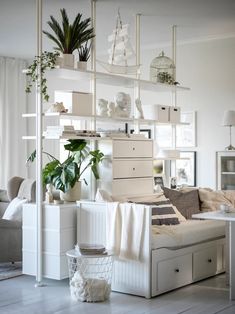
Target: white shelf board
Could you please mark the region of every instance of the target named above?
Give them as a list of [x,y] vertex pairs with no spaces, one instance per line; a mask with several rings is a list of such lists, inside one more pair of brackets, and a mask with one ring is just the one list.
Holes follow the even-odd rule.
[[[115,123],[122,122],[135,122],[141,124],[146,124],[167,125],[189,125],[189,123],[183,122],[176,123],[166,122],[159,122],[155,120],[151,119],[139,119],[131,117],[130,118],[120,117],[113,117],[93,116],[95,115],[87,116],[79,116],[75,114],[69,113],[65,113],[53,112],[51,113],[43,113],[44,118],[45,117],[57,117],[61,119],[75,119],[73,120],[96,119],[97,121],[108,122],[117,122]],[[34,118],[36,117],[36,113],[25,113],[27,114],[22,114],[22,117],[27,118]]]
[[235,172],[223,172],[220,174],[225,175],[235,175]]
[[[60,140],[79,139],[83,139],[87,141],[94,140],[108,140],[112,139],[109,137],[96,137],[80,136],[73,135],[69,136],[54,136],[48,137],[42,136],[42,139],[49,140]],[[25,140],[36,140],[36,136],[23,136],[22,139]]]
[[191,89],[183,86],[176,85],[172,85],[161,83],[154,83],[150,81],[135,78],[126,76],[101,72],[94,72],[89,70],[85,71],[80,70],[76,69],[62,68],[54,69],[50,71],[47,71],[47,77],[57,77],[62,79],[73,80],[90,80],[95,76],[98,84],[102,84],[116,86],[120,86],[129,88],[133,88],[139,84],[140,89],[148,91],[158,92],[181,91],[187,91]]
[[182,158],[178,157],[180,158],[169,157],[167,158],[161,157],[157,158],[157,157],[153,159],[155,160],[167,160],[165,161],[170,160],[188,160],[191,158]]

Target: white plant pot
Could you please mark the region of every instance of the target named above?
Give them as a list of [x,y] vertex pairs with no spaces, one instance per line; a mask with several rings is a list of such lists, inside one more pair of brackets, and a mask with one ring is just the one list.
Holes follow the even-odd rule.
[[77,69],[84,70],[84,71],[87,70],[87,61],[78,61],[77,64]]
[[68,191],[64,193],[65,192],[60,191],[60,196],[61,200],[68,202],[74,202],[78,200],[80,200],[81,196],[81,181],[78,181],[73,188]]
[[63,67],[67,67],[74,68],[74,55],[72,54],[64,54],[62,55],[61,66]]

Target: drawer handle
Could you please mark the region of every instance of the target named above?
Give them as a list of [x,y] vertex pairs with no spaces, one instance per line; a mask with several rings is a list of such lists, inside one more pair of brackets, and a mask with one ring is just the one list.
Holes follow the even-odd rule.
[[135,151],[135,147],[133,147],[133,151]]
[[212,259],[208,259],[208,263],[212,263]]
[[133,167],[133,171],[135,171],[135,167]]
[[179,273],[179,269],[178,268],[174,270],[176,271],[174,272]]

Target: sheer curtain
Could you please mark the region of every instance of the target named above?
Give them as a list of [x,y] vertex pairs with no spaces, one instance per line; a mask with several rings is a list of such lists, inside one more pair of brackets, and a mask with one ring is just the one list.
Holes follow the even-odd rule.
[[26,61],[10,58],[0,57],[0,188],[6,188],[6,185],[9,178],[16,175],[25,177],[27,173],[25,162],[27,156],[26,141],[22,140],[22,136],[27,134],[26,131],[26,119],[22,118],[22,113],[26,112],[27,102],[25,91],[25,86],[26,78],[22,71],[26,66]]

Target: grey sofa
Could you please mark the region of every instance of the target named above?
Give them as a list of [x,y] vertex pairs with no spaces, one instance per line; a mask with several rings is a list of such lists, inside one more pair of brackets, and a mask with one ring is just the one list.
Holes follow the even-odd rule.
[[0,200],[0,262],[14,262],[22,260],[22,223],[18,221],[14,221],[2,219],[2,217],[10,201],[16,197],[29,199],[27,201],[35,201],[35,181],[29,179],[25,179],[20,177],[14,177],[9,180],[7,188],[7,198],[6,196]]

